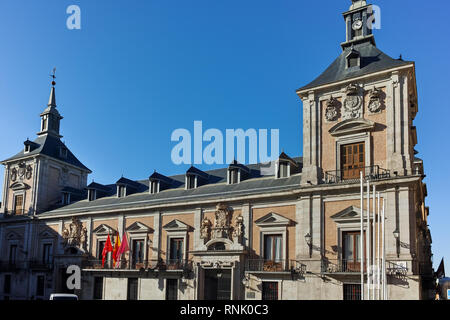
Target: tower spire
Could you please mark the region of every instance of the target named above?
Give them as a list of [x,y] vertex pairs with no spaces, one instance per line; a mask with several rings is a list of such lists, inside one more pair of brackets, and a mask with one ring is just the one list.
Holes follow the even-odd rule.
[[52,74],[50,76],[52,79],[52,83],[51,81],[52,86],[49,100],[48,104],[49,108],[51,106],[56,107],[56,102],[55,87],[56,83],[55,81],[56,77],[55,72],[56,74],[56,68],[53,68]]
[[61,116],[56,108],[56,98],[55,89],[56,81],[55,83],[56,75],[56,68],[53,68],[52,74],[49,75],[52,79],[51,85],[52,85],[49,99],[47,107],[41,114],[41,129],[38,135],[51,134],[59,138],[63,137],[59,134],[60,128],[60,120],[64,118]]

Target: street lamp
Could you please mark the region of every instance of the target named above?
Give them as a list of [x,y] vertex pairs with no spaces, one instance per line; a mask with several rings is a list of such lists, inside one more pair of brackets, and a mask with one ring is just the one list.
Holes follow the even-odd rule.
[[400,254],[399,249],[399,236],[400,236],[398,228],[393,232],[394,237],[396,240],[396,241],[397,256],[398,258]]

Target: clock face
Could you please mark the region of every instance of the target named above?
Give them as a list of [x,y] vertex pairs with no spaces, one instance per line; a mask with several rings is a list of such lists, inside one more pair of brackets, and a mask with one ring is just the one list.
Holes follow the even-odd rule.
[[358,30],[362,28],[363,24],[364,23],[360,20],[355,20],[353,23],[352,27],[354,30]]

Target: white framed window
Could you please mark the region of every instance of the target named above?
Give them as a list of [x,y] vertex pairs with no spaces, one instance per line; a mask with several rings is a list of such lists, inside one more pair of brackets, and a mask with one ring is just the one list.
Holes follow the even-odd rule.
[[239,169],[235,168],[228,170],[228,184],[236,184],[240,183],[241,179],[241,172]]
[[286,178],[290,176],[290,166],[289,162],[284,161],[280,161],[278,167],[278,178]]
[[117,195],[120,199],[121,198],[126,196],[126,187],[122,185],[118,185],[120,186],[117,186]]
[[94,189],[89,189],[88,192],[88,199],[89,201],[93,201],[96,200],[96,190]]
[[155,194],[160,192],[160,181],[158,180],[154,180],[150,181],[150,192],[151,194]]
[[186,175],[186,188],[187,190],[192,189],[196,189],[198,185],[198,179],[197,175]]

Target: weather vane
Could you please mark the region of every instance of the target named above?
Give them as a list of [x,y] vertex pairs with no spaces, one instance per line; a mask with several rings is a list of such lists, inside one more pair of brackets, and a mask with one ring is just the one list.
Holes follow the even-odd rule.
[[53,79],[52,84],[52,86],[55,86],[56,82],[55,81],[56,77],[55,73],[56,75],[56,67],[54,67],[51,75],[49,76]]

